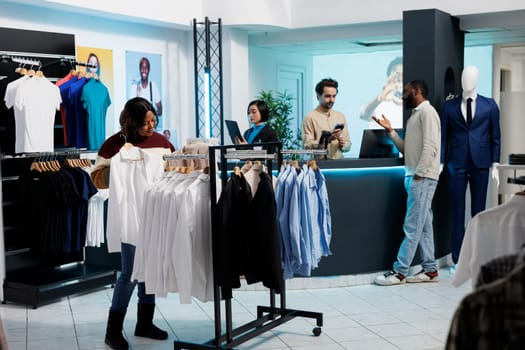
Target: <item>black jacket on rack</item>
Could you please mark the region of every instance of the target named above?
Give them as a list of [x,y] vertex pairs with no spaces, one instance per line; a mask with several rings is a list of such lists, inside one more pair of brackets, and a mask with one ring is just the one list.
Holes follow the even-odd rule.
[[88,174],[82,169],[69,169],[64,167],[57,171],[49,171],[39,172],[34,170],[21,175],[19,179],[21,183],[21,196],[24,210],[32,215],[31,220],[25,221],[25,227],[31,238],[32,236],[31,250],[38,255],[51,258],[64,256],[64,254],[79,252],[83,249],[85,242],[87,219],[88,201],[97,191],[94,187]]
[[245,275],[248,283],[262,282],[266,287],[274,289],[278,293],[282,292],[283,286],[279,240],[276,223],[275,201],[271,179],[266,173],[260,173],[261,180],[255,195],[252,199],[250,188],[243,175],[233,175],[223,189],[218,204],[218,213],[216,227],[220,228],[217,237],[217,283],[221,288],[223,299],[232,298],[232,288],[240,288],[240,275]]
[[23,201],[24,209],[27,213],[31,213],[31,220],[25,221],[26,229],[32,239],[31,244],[31,250],[39,255],[55,257],[62,251],[67,236],[68,228],[67,222],[70,199],[76,197],[76,191],[72,186],[70,176],[61,172],[39,172],[34,170],[20,176],[19,180],[21,183],[20,188],[22,193],[20,197]]
[[215,226],[219,228],[217,239],[217,264],[216,271],[218,271],[217,284],[221,286],[223,298],[232,298],[232,288],[240,288],[240,283],[239,276],[245,273],[245,266],[249,251],[247,236],[250,229],[250,207],[252,199],[249,185],[242,174],[239,176],[233,175],[223,189],[218,202],[218,221]]
[[249,269],[246,272],[246,279],[249,284],[262,281],[264,286],[274,290],[279,294],[283,289],[283,271],[281,266],[280,241],[277,226],[275,197],[271,177],[264,172],[261,172],[259,185],[252,201],[250,210],[252,218],[250,228],[252,230],[249,247],[250,251]]

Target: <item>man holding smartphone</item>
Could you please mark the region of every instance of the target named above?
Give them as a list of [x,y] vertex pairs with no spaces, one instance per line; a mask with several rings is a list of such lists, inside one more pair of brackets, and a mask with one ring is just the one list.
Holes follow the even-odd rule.
[[351,143],[348,131],[347,122],[344,114],[332,109],[338,90],[338,82],[332,79],[328,78],[322,80],[317,84],[315,89],[319,105],[305,116],[302,126],[302,136],[304,148],[309,149],[327,149],[327,158],[332,159],[339,159],[343,158],[343,153],[350,150]]

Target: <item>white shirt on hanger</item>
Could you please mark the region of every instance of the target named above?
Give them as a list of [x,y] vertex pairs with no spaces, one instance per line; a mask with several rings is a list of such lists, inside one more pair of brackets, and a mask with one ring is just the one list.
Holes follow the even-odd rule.
[[104,202],[108,199],[109,195],[109,189],[98,189],[98,192],[89,199],[88,204],[88,213],[86,229],[86,241],[85,245],[93,247],[100,247],[101,244],[104,243]]
[[142,216],[142,208],[144,201],[144,191],[147,186],[152,183],[159,180],[164,172],[164,166],[162,155],[150,152],[146,149],[135,147],[128,149],[123,147],[116,155],[111,158],[110,171],[110,177],[107,230],[108,252],[120,252],[120,242],[131,244],[136,246],[138,241],[140,224],[140,219]]
[[178,209],[178,216],[175,236],[173,242],[172,264],[175,270],[175,275],[178,282],[178,291],[181,304],[190,303],[192,295],[204,303],[213,300],[213,274],[212,263],[210,189],[208,175],[200,173],[197,177],[185,190],[179,198],[180,205]]

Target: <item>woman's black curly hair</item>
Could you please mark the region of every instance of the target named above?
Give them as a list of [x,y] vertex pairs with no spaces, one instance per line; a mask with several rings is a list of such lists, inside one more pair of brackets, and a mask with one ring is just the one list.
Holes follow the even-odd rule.
[[141,139],[138,130],[143,127],[146,114],[150,110],[155,116],[157,116],[154,108],[150,102],[141,97],[136,97],[127,101],[120,115],[119,121],[121,126],[121,131],[127,142],[131,142]]

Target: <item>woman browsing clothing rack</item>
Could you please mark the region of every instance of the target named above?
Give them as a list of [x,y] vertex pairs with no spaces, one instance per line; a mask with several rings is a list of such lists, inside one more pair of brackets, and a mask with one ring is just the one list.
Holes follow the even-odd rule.
[[[143,159],[144,165],[156,154],[161,155],[175,151],[173,145],[162,135],[154,132],[157,121],[155,111],[152,105],[144,98],[137,97],[129,100],[120,115],[121,130],[105,141],[100,148],[92,175],[93,182],[97,188],[108,188],[110,183],[110,167],[120,165],[113,159],[122,152],[129,154],[134,150],[139,154],[147,154],[141,150],[148,150],[147,156],[148,160]],[[138,298],[137,321],[134,335],[138,336],[162,340],[167,339],[168,333],[158,328],[152,323],[155,306],[155,294],[146,294],[145,283],[132,280],[133,267],[135,258],[135,251],[139,233],[136,225],[128,224],[129,230],[120,230],[120,249],[121,255],[122,271],[115,286],[111,307],[109,311],[105,342],[111,349],[128,349],[129,345],[122,333],[124,319],[134,288],[138,283]],[[111,176],[112,181],[117,180],[115,184],[111,184],[108,212],[112,209],[111,196],[112,191],[118,190],[117,185],[127,185],[124,181],[119,182],[117,177]],[[110,230],[110,223],[108,219],[108,249],[112,250],[109,234]],[[129,196],[128,200],[136,199],[127,194],[126,188],[120,188],[121,193]],[[131,175],[118,168],[111,170],[113,172],[119,171],[124,175]],[[137,200],[132,209],[138,207],[141,203]],[[122,210],[117,203],[117,211]],[[127,215],[134,215],[131,211]],[[139,192],[136,188],[133,192]]]

